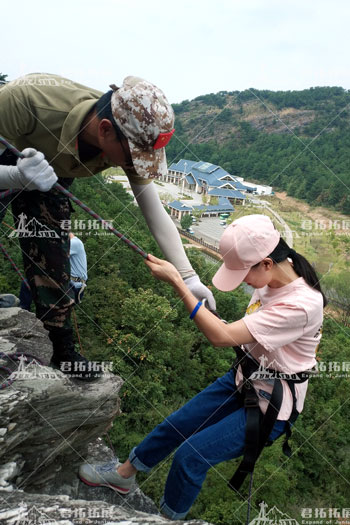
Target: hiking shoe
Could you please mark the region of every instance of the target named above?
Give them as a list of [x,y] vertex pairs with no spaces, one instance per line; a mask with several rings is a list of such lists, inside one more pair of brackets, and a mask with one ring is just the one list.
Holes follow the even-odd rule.
[[1,294],[0,297],[0,308],[6,308],[15,307],[19,305],[20,301],[15,295],[11,294]]
[[59,370],[63,373],[70,377],[87,381],[92,381],[99,378],[103,375],[103,371],[99,363],[93,363],[89,361],[82,355],[75,351],[73,347],[68,347],[59,352],[54,350],[50,363],[50,366]]
[[117,462],[115,461],[104,464],[93,464],[95,465],[85,464],[81,465],[79,471],[79,477],[84,483],[90,486],[104,486],[112,489],[121,494],[128,494],[132,485],[134,484],[136,475],[129,478],[124,478],[116,471]]

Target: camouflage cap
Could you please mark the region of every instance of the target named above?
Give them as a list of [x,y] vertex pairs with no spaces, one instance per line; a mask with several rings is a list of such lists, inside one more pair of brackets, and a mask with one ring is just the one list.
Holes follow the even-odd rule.
[[154,85],[138,77],[128,76],[123,80],[123,84],[119,89],[114,85],[110,85],[114,92],[111,98],[111,105],[112,113],[116,123],[122,132],[127,138],[135,171],[143,178],[153,178],[167,174],[167,162],[164,148],[169,141],[174,131],[174,112],[162,91]]

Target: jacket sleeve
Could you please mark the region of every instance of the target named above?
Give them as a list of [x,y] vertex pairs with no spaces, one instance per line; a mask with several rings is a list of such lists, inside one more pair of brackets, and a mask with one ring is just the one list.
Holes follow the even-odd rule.
[[7,139],[9,141],[16,141],[17,138],[32,132],[36,124],[35,114],[31,106],[27,92],[27,88],[24,86],[17,86],[10,83],[0,88],[0,135]]

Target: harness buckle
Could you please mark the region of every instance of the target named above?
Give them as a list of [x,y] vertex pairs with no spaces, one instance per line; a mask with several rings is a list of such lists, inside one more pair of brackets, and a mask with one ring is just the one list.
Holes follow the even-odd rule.
[[259,402],[258,397],[254,398],[249,396],[246,396],[244,400],[244,407],[247,408],[255,408],[259,407]]

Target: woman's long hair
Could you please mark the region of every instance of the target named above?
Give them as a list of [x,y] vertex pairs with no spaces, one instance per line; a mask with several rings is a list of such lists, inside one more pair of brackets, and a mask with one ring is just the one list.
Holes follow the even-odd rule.
[[316,273],[314,269],[304,256],[298,253],[293,249],[291,249],[281,236],[278,244],[274,250],[268,257],[272,259],[276,263],[280,263],[288,258],[292,259],[294,271],[307,282],[308,285],[317,290],[322,294],[323,299],[324,307],[326,306],[328,301],[321,288],[319,280]]

